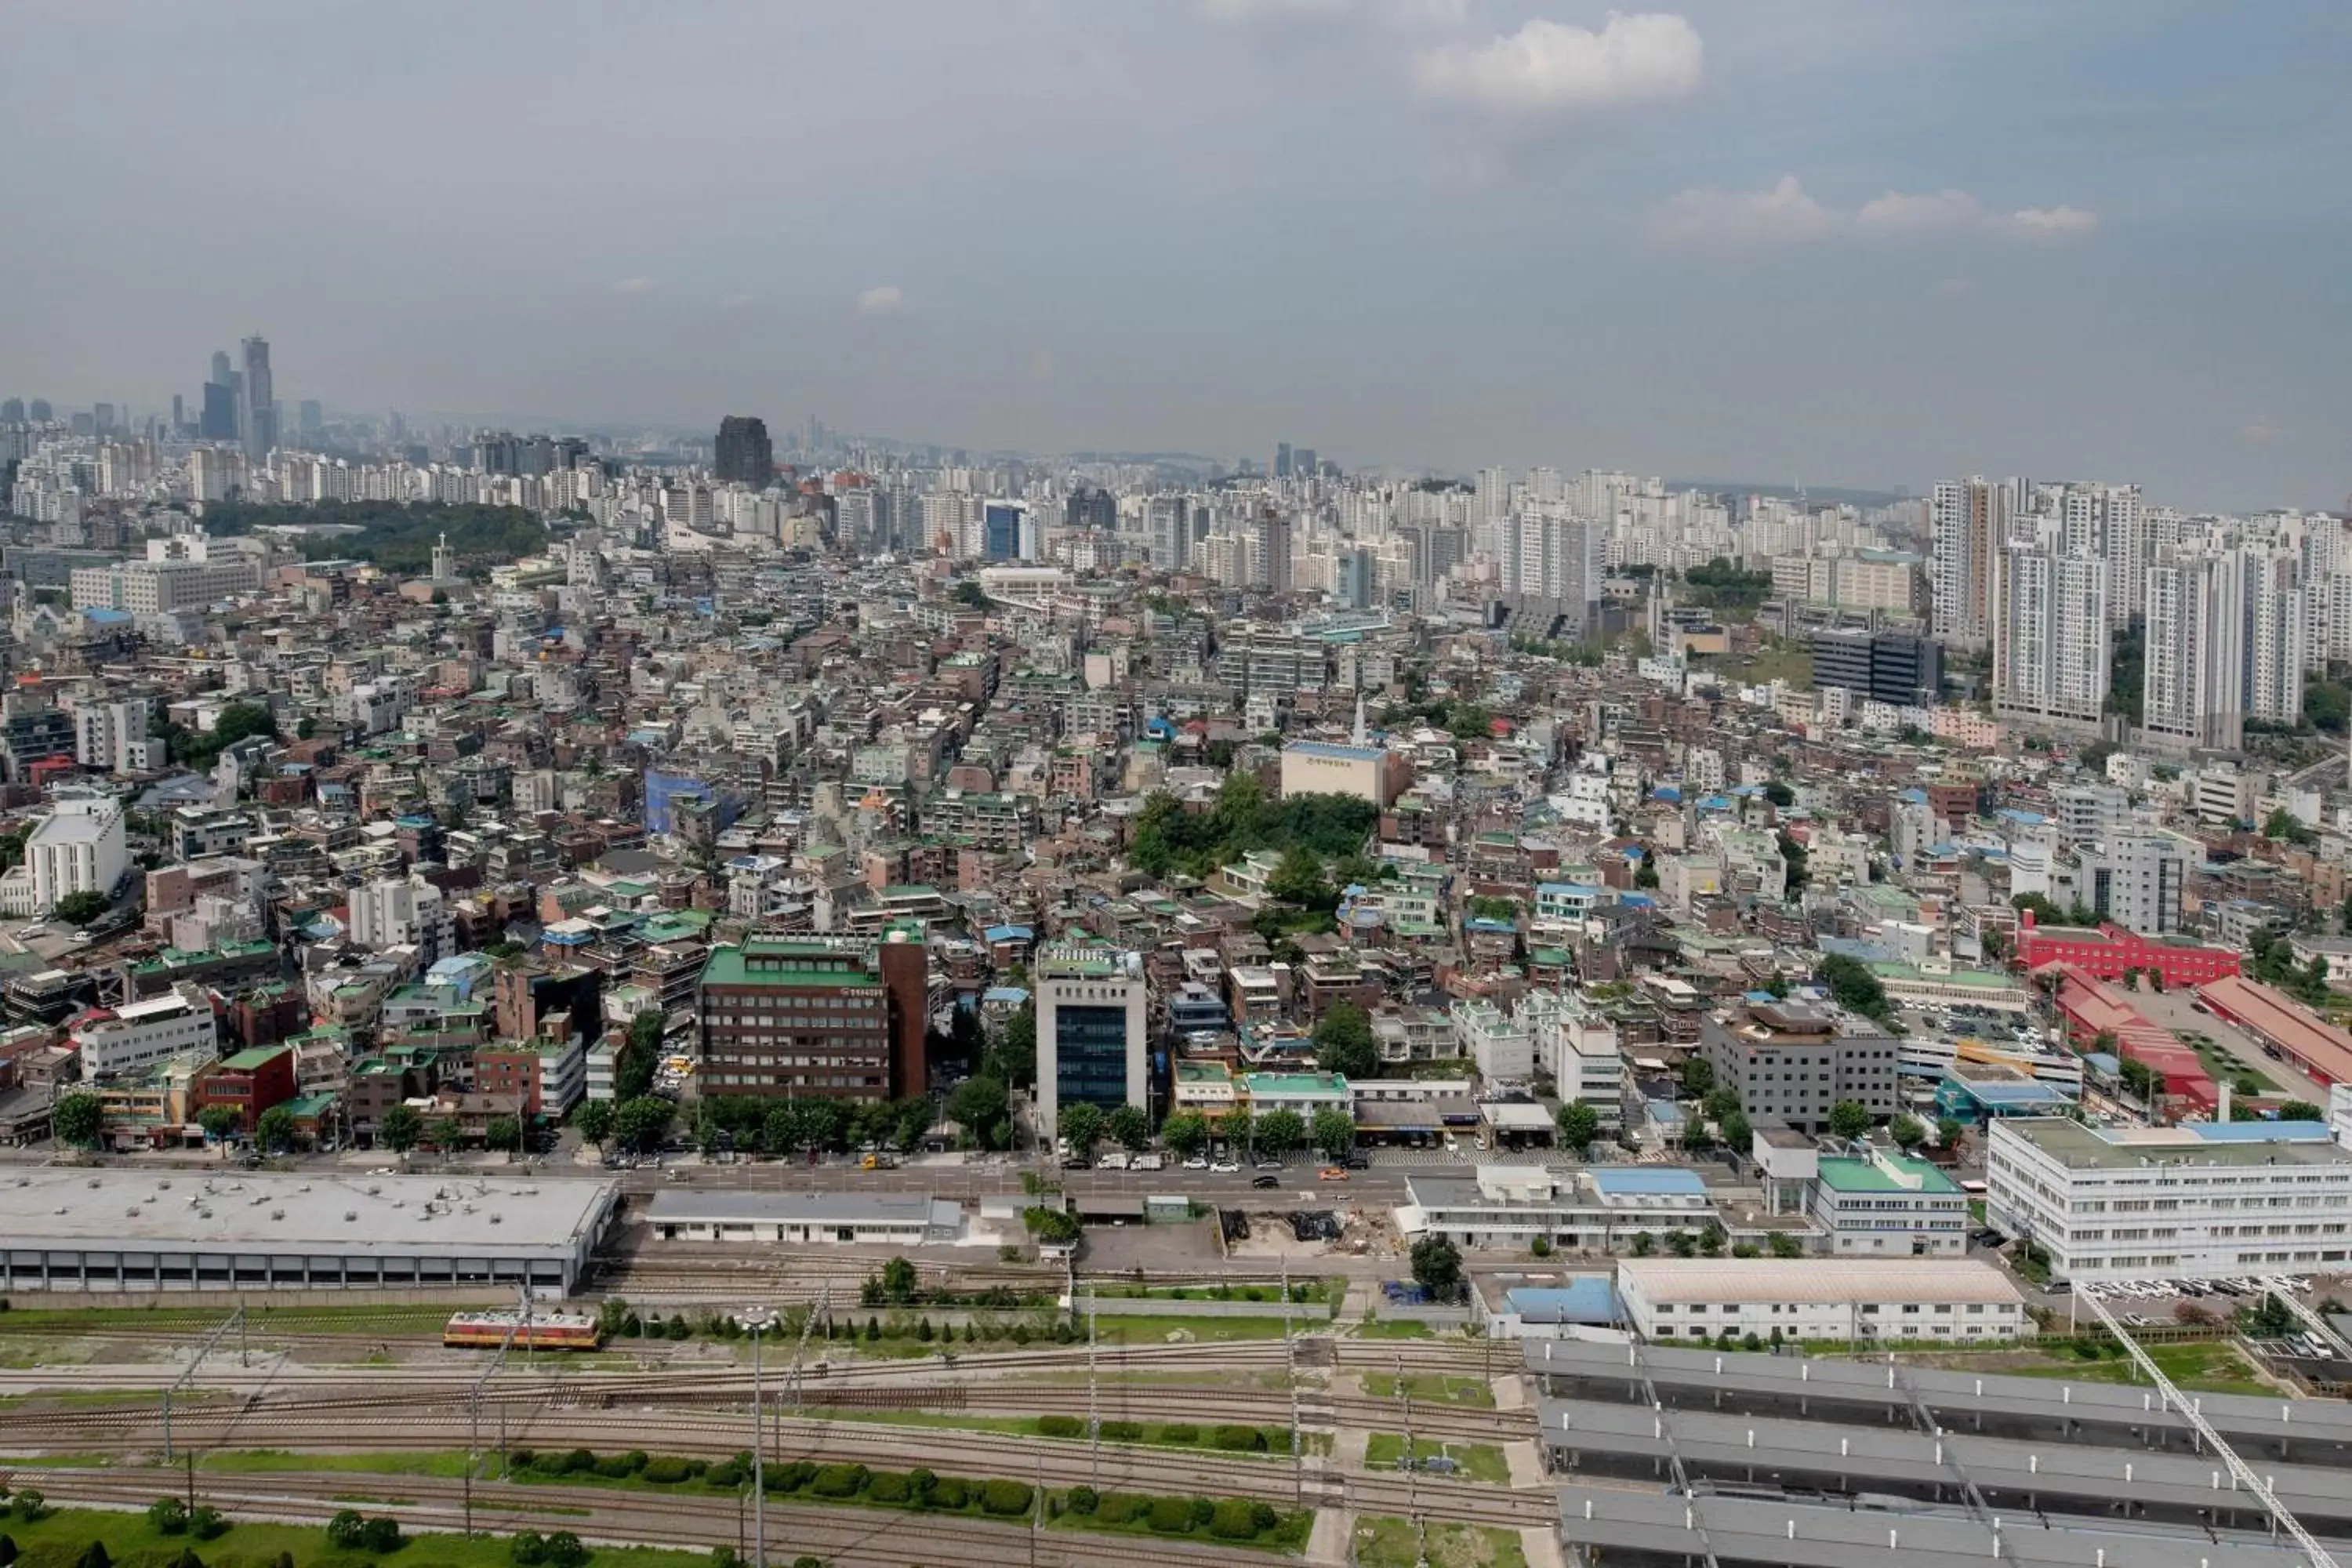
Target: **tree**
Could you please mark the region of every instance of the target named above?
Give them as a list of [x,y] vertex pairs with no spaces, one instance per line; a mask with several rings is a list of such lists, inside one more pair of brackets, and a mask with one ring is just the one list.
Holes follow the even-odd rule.
[[1702,1057],[1691,1056],[1683,1062],[1681,1076],[1685,1093],[1695,1099],[1703,1099],[1714,1088],[1715,1075],[1711,1063]]
[[346,1509],[331,1517],[326,1527],[327,1542],[337,1551],[349,1552],[358,1549],[362,1542],[366,1521],[355,1510]]
[[199,1113],[197,1121],[208,1142],[222,1143],[231,1139],[242,1127],[242,1116],[236,1110],[226,1105],[214,1105],[204,1108]]
[[1847,1011],[1885,1023],[1892,1010],[1882,983],[1865,963],[1843,953],[1832,953],[1824,957],[1815,970],[1815,981],[1827,986],[1834,1002]]
[[602,1147],[613,1134],[615,1108],[612,1100],[592,1100],[582,1103],[572,1118],[583,1142]]
[[625,1041],[614,1056],[615,1100],[625,1103],[649,1094],[658,1068],[658,1057],[666,1027],[666,1017],[658,1009],[639,1014],[631,1021]]
[[1583,1100],[1573,1100],[1561,1104],[1557,1120],[1560,1144],[1581,1157],[1586,1154],[1601,1129],[1601,1117],[1596,1108]]
[[465,1127],[461,1119],[454,1115],[441,1118],[435,1125],[433,1131],[433,1142],[437,1148],[446,1152],[461,1148],[466,1140]]
[[1308,1131],[1306,1121],[1297,1111],[1285,1108],[1278,1108],[1257,1118],[1255,1138],[1257,1148],[1278,1158],[1295,1152],[1306,1143]]
[[1105,1130],[1108,1135],[1130,1153],[1142,1152],[1150,1146],[1151,1140],[1151,1128],[1148,1113],[1141,1107],[1129,1103],[1123,1103],[1111,1110],[1106,1120]]
[[1285,851],[1275,870],[1265,879],[1266,895],[1277,901],[1309,910],[1328,910],[1336,904],[1336,896],[1323,872],[1320,859],[1313,850],[1303,846],[1294,846]]
[[1948,1150],[1957,1149],[1966,1135],[1966,1125],[1956,1118],[1946,1116],[1939,1119],[1937,1124],[1937,1135],[1938,1146]]
[[146,1515],[149,1526],[160,1535],[172,1536],[184,1533],[187,1528],[187,1509],[181,1500],[169,1496],[159,1499],[147,1509]]
[[1450,1300],[1459,1289],[1464,1277],[1459,1251],[1452,1241],[1443,1237],[1425,1237],[1412,1243],[1409,1257],[1412,1275],[1415,1281],[1434,1299]]
[[1255,1117],[1246,1107],[1237,1106],[1223,1114],[1218,1124],[1218,1130],[1226,1142],[1229,1152],[1238,1156],[1246,1150],[1255,1150],[1256,1135]]
[[1034,999],[1025,1002],[1006,1020],[998,1041],[987,1051],[982,1070],[991,1070],[1009,1085],[1019,1086],[1033,1083],[1035,1076],[1036,1030],[1035,1005]]
[[1694,1153],[1705,1152],[1714,1145],[1714,1136],[1704,1116],[1696,1114],[1685,1119],[1680,1141],[1685,1150]]
[[624,1147],[637,1152],[649,1152],[657,1147],[669,1130],[676,1110],[670,1101],[653,1095],[641,1095],[620,1104],[614,1114],[614,1136]]
[[1865,1107],[1858,1101],[1844,1099],[1832,1105],[1830,1115],[1830,1126],[1832,1133],[1841,1139],[1854,1140],[1866,1136],[1873,1123],[1873,1119]]
[[965,1079],[949,1096],[946,1108],[948,1117],[959,1124],[967,1142],[984,1149],[1002,1149],[1010,1142],[1009,1092],[1003,1079],[982,1076]]
[[104,915],[110,907],[111,900],[104,891],[82,890],[66,894],[57,900],[53,907],[55,916],[78,928],[86,928]]
[[890,1303],[902,1305],[914,1300],[918,1284],[918,1272],[915,1265],[902,1256],[895,1256],[884,1265],[880,1278],[883,1295]]
[[412,1107],[404,1104],[391,1107],[383,1116],[378,1131],[379,1141],[387,1148],[404,1154],[415,1148],[422,1139],[424,1128],[422,1115]]
[[1734,1152],[1745,1155],[1753,1152],[1753,1130],[1743,1111],[1735,1107],[1718,1121],[1719,1138],[1725,1147]]
[[283,1104],[264,1110],[257,1120],[255,1130],[255,1145],[265,1154],[284,1153],[292,1148],[295,1136],[295,1125],[292,1112]]
[[1894,1142],[1906,1153],[1913,1152],[1925,1142],[1928,1131],[1916,1117],[1906,1114],[1895,1118],[1890,1125],[1890,1134]]
[[2284,1121],[2325,1121],[2326,1118],[2324,1110],[2315,1103],[2300,1100],[2290,1100],[2278,1107],[2278,1119]]
[[1081,1158],[1091,1158],[1094,1148],[1105,1137],[1107,1118],[1101,1109],[1088,1102],[1081,1101],[1060,1108],[1058,1134],[1067,1144],[1073,1155]]
[[1357,1131],[1352,1117],[1346,1110],[1328,1106],[1317,1109],[1311,1120],[1311,1134],[1314,1144],[1328,1157],[1335,1161],[1346,1159],[1353,1150]]
[[520,1153],[522,1150],[523,1131],[521,1121],[518,1117],[504,1115],[489,1119],[485,1131],[485,1144],[487,1148],[510,1150]]
[[1375,1077],[1379,1069],[1378,1047],[1369,1017],[1360,1005],[1344,998],[1334,1002],[1318,1023],[1314,1034],[1319,1068],[1353,1079]]
[[1196,1110],[1179,1111],[1169,1117],[1161,1127],[1161,1139],[1169,1149],[1182,1158],[1190,1159],[1197,1156],[1207,1147],[1210,1132],[1205,1116]]
[[103,1109],[99,1096],[86,1090],[77,1090],[58,1098],[52,1107],[52,1131],[58,1142],[81,1148],[97,1148],[102,1136]]

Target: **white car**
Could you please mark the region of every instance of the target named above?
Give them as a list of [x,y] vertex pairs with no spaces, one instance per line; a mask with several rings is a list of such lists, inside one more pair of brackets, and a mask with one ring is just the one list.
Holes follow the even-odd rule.
[[1210,1164],[1209,1169],[1214,1173],[1237,1173],[1241,1168],[1239,1163],[1229,1160],[1219,1160]]
[[1183,1160],[1181,1168],[1188,1170],[1208,1170],[1210,1162],[1203,1156],[1195,1156]]

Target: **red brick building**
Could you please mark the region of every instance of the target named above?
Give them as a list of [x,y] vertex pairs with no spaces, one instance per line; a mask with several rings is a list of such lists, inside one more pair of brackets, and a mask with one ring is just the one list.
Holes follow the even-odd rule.
[[2131,968],[2160,974],[2166,989],[2187,988],[2241,973],[2241,954],[2233,950],[2146,937],[2109,922],[2097,927],[2038,926],[2030,910],[2021,913],[2015,957],[2029,972],[2053,963],[2067,965],[2103,980],[2118,980]]
[[295,1097],[297,1087],[295,1051],[289,1046],[251,1047],[217,1062],[198,1074],[192,1084],[192,1113],[197,1117],[215,1105],[227,1106],[239,1113],[241,1130],[251,1134],[262,1113]]

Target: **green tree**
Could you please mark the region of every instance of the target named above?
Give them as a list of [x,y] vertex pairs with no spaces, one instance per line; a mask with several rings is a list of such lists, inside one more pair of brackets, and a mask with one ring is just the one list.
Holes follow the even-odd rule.
[[1890,1125],[1890,1136],[1898,1148],[1906,1153],[1914,1152],[1926,1140],[1928,1130],[1916,1117],[1906,1114],[1896,1117]]
[[615,1100],[625,1103],[648,1095],[658,1069],[658,1059],[666,1026],[665,1016],[658,1009],[636,1015],[630,1024],[625,1041],[614,1057]]
[[637,1152],[648,1152],[656,1148],[669,1131],[676,1110],[670,1101],[653,1095],[641,1095],[621,1103],[614,1114],[614,1130],[617,1141],[625,1148]]
[[895,1256],[884,1265],[880,1278],[883,1297],[890,1303],[899,1305],[908,1304],[915,1300],[919,1280],[916,1266],[903,1256]]
[[1027,1085],[1035,1081],[1036,1017],[1034,1000],[1025,1001],[1006,1021],[998,1040],[989,1052],[994,1074],[1011,1086]]
[[1705,1117],[1700,1114],[1695,1114],[1685,1119],[1680,1141],[1685,1150],[1696,1153],[1704,1152],[1713,1147],[1716,1139]]
[[1106,1119],[1105,1132],[1129,1152],[1139,1152],[1149,1148],[1151,1139],[1151,1129],[1148,1114],[1140,1106],[1124,1102],[1111,1110]]
[[949,1096],[946,1110],[948,1117],[959,1124],[969,1145],[991,1150],[1001,1149],[1010,1143],[1009,1092],[1003,1079],[992,1077],[966,1078]]
[[485,1146],[489,1149],[507,1150],[520,1153],[522,1148],[523,1131],[521,1121],[516,1116],[499,1116],[489,1119],[485,1131]]
[[1185,1110],[1171,1114],[1161,1126],[1161,1139],[1168,1148],[1181,1158],[1189,1159],[1198,1156],[1208,1146],[1210,1132],[1206,1118],[1200,1111]]
[[96,1148],[101,1140],[103,1118],[102,1103],[99,1096],[86,1090],[76,1090],[59,1097],[52,1106],[52,1133],[59,1142],[84,1149]]
[[1871,1114],[1862,1103],[1850,1100],[1842,1100],[1832,1105],[1830,1115],[1830,1127],[1832,1133],[1841,1139],[1854,1140],[1866,1136],[1873,1123]]
[[1223,1114],[1219,1121],[1217,1129],[1225,1140],[1229,1151],[1236,1158],[1255,1148],[1256,1137],[1255,1117],[1246,1107],[1237,1106]]
[[1255,1140],[1257,1149],[1278,1158],[1286,1156],[1305,1145],[1307,1136],[1307,1124],[1297,1110],[1279,1107],[1256,1118]]
[[217,1143],[226,1142],[242,1128],[242,1117],[237,1110],[226,1105],[214,1105],[204,1108],[196,1118],[208,1141]]
[[265,1154],[285,1153],[292,1149],[295,1137],[295,1124],[292,1113],[285,1105],[277,1105],[262,1112],[257,1121],[255,1131],[255,1145]]
[[1314,1031],[1318,1065],[1323,1071],[1337,1073],[1350,1079],[1375,1078],[1379,1070],[1379,1053],[1370,1018],[1361,1006],[1344,997],[1331,1004],[1318,1021]]
[[583,1101],[574,1114],[573,1121],[583,1140],[591,1144],[602,1147],[613,1134],[615,1110],[614,1101],[606,1100],[591,1100]]
[[1966,1125],[1957,1118],[1947,1116],[1938,1119],[1937,1125],[1937,1145],[1948,1150],[1957,1148],[1966,1136]]
[[1743,1111],[1735,1107],[1718,1121],[1719,1138],[1725,1147],[1742,1155],[1750,1154],[1753,1145],[1753,1130]]
[[1327,910],[1336,905],[1336,896],[1323,873],[1321,862],[1314,851],[1300,845],[1287,848],[1265,883],[1267,896],[1278,901],[1310,910]]
[[1091,1158],[1094,1149],[1105,1136],[1107,1118],[1101,1109],[1088,1102],[1081,1101],[1059,1107],[1057,1133],[1066,1142],[1073,1155],[1081,1158]]
[[435,1123],[432,1131],[432,1141],[436,1148],[445,1152],[455,1151],[462,1147],[467,1140],[463,1121],[456,1115],[442,1118]]
[[1345,1160],[1354,1149],[1356,1127],[1350,1113],[1337,1107],[1328,1106],[1317,1109],[1311,1120],[1311,1135],[1314,1145],[1331,1160]]
[[1814,979],[1828,988],[1834,1002],[1847,1011],[1882,1022],[1886,1021],[1892,1011],[1882,983],[1867,965],[1843,953],[1826,954],[1815,970]]
[[1460,1253],[1452,1241],[1443,1237],[1424,1237],[1412,1244],[1409,1256],[1411,1272],[1415,1281],[1435,1300],[1451,1300],[1459,1290],[1464,1278]]
[[1690,1097],[1702,1100],[1714,1088],[1715,1073],[1710,1062],[1703,1057],[1694,1055],[1686,1058],[1682,1066],[1681,1076],[1684,1091]]
[[2284,1121],[2326,1121],[2326,1112],[2316,1104],[2304,1100],[2290,1100],[2278,1106],[2278,1119]]
[[378,1140],[387,1148],[404,1154],[415,1148],[422,1140],[424,1130],[422,1116],[415,1108],[403,1104],[393,1106],[384,1112],[378,1129]]
[[1601,1130],[1601,1115],[1596,1108],[1583,1100],[1570,1100],[1561,1105],[1556,1118],[1560,1144],[1581,1157],[1587,1153]]
[[66,894],[57,900],[53,907],[55,916],[78,928],[86,928],[106,914],[111,906],[110,898],[105,892],[94,890],[81,890]]

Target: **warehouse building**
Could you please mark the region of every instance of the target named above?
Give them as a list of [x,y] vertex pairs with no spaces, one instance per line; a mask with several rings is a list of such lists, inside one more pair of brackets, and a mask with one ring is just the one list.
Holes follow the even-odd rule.
[[562,1179],[541,1184],[412,1175],[369,1177],[43,1168],[0,1178],[0,1291],[121,1293],[527,1287],[544,1296],[565,1296],[577,1289],[618,1202],[616,1182]]
[[1618,1265],[1618,1290],[1630,1325],[1647,1339],[1715,1340],[1725,1334],[1805,1341],[1987,1341],[2012,1339],[2033,1331],[2021,1293],[1999,1269],[1976,1260],[1907,1258],[1877,1259],[1626,1258]]
[[758,1242],[818,1246],[861,1245],[908,1247],[957,1241],[963,1233],[963,1212],[957,1203],[921,1196],[832,1193],[796,1194],[663,1191],[654,1196],[646,1214],[649,1233],[656,1241]]
[[2080,1280],[2173,1279],[2253,1273],[2341,1272],[2352,1247],[2352,1152],[2335,1142],[2323,1122],[2215,1121],[2161,1128],[2099,1128],[2053,1117],[1991,1122],[1987,1151],[1987,1219],[2004,1234],[2027,1240],[2048,1255],[2053,1277]]

